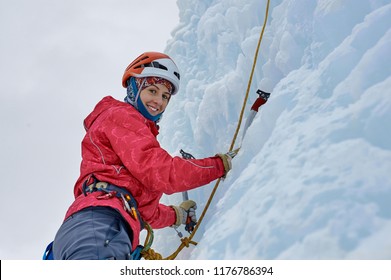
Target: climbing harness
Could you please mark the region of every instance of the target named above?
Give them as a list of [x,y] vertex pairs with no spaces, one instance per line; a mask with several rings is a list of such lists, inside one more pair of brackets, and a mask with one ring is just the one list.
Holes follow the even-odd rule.
[[154,233],[152,228],[147,222],[143,220],[138,210],[137,203],[131,193],[125,189],[106,182],[101,182],[97,180],[94,176],[91,176],[93,182],[87,185],[88,180],[84,182],[83,187],[83,192],[86,196],[88,192],[89,194],[98,190],[104,193],[96,198],[99,199],[108,199],[113,197],[117,197],[123,202],[124,208],[135,220],[139,221],[141,229],[147,229],[147,236],[144,243],[144,246],[138,245],[135,250],[131,254],[131,259],[135,260],[139,260],[145,252],[149,250],[153,242],[154,238]]
[[96,198],[99,199],[109,199],[113,197],[117,197],[123,202],[124,210],[128,212],[132,218],[139,222],[142,230],[145,227],[144,222],[138,210],[136,201],[130,192],[125,189],[106,182],[101,182],[97,180],[94,176],[90,176],[93,182],[90,184],[86,183],[91,180],[86,180],[83,184],[83,192],[85,196],[89,193],[99,191],[104,193]]
[[[238,134],[240,130],[242,122],[245,109],[248,99],[254,73],[259,51],[266,25],[268,17],[269,12],[270,0],[267,0],[264,21],[261,33],[258,42],[253,62],[252,70],[250,75],[246,92],[239,118],[238,124],[234,135],[231,144],[229,151],[238,151],[240,147],[234,150],[234,148]],[[221,180],[221,178],[217,180],[203,211],[199,219],[197,224],[194,229],[191,233],[189,237],[185,237],[181,239],[182,242],[179,246],[176,251],[169,256],[163,259],[167,260],[171,260],[175,259],[177,255],[181,252],[183,248],[188,247],[190,244],[197,245],[197,242],[192,241],[192,239],[196,233],[213,199]],[[160,260],[164,258],[160,255],[151,249],[143,254],[144,259],[149,260]],[[259,93],[264,93],[262,96],[267,98],[263,100],[266,102],[270,94],[260,91]],[[264,101],[257,99],[259,104]],[[248,127],[244,131],[244,135]],[[259,108],[262,104],[257,107]],[[251,121],[249,124],[251,124],[252,120]],[[262,98],[260,94],[260,98]]]
[[[89,179],[84,182],[82,187],[85,197],[88,193],[99,192],[103,193],[96,198],[99,199],[110,199],[115,197],[121,200],[124,206],[124,210],[128,212],[133,219],[137,220],[140,224],[141,229],[147,229],[147,236],[144,243],[144,246],[140,245],[137,246],[136,249],[131,252],[130,259],[133,260],[137,260],[141,259],[143,253],[149,250],[153,242],[154,238],[154,234],[152,229],[150,225],[142,219],[137,207],[137,203],[132,194],[125,189],[106,182],[99,181],[92,175]],[[45,250],[42,259],[45,260],[54,260],[53,249],[53,241],[48,244]]]

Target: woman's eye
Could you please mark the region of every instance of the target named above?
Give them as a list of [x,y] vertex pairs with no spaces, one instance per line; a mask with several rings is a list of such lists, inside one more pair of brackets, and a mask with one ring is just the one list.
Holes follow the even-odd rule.
[[166,100],[168,101],[166,102],[170,101],[171,95],[172,94],[163,94],[163,99]]

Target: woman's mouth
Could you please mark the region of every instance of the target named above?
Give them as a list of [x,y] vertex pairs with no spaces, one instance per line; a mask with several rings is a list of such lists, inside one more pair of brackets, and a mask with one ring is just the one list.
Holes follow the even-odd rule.
[[147,105],[147,107],[151,112],[156,114],[157,112],[158,114],[159,109],[153,106],[149,105]]

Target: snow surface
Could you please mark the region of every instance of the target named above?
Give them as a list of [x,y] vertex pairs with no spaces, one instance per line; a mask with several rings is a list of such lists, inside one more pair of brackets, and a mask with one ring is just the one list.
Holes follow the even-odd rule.
[[[248,109],[256,97],[256,88],[272,92],[271,98],[258,114],[243,140],[239,155],[233,161],[233,170],[220,186],[203,222],[194,239],[199,246],[184,249],[178,258],[189,259],[391,259],[391,253],[391,99],[391,1],[369,0],[282,0],[271,2],[270,13],[260,52],[248,102]],[[175,155],[182,148],[200,158],[228,151],[237,123],[265,13],[266,1],[212,0],[194,1],[182,0],[177,2],[180,10],[180,23],[173,32],[166,51],[173,56],[182,71],[182,91],[173,98],[162,121],[160,139],[163,147]],[[153,248],[164,256],[171,254],[180,242],[173,229],[155,231],[156,237]],[[189,192],[189,196],[198,202],[200,215],[214,184]],[[168,203],[180,203],[181,195],[163,198]]]

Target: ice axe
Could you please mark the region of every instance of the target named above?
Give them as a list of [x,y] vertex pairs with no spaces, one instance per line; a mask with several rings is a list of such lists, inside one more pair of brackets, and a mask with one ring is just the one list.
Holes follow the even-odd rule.
[[[270,93],[266,92],[262,90],[258,89],[256,93],[260,96],[255,100],[255,101],[251,108],[250,112],[245,124],[241,141],[242,142],[248,129],[252,123],[261,106],[266,103],[269,97],[270,97]],[[242,144],[241,142],[239,147],[227,153],[228,154],[233,158],[236,156],[240,149]]]
[[[189,214],[189,211],[187,211],[187,215],[185,227],[185,230],[190,233],[193,231],[196,224],[196,222],[192,221],[192,220]],[[180,152],[182,156],[183,159],[195,159],[195,157],[189,153],[186,152],[181,149]],[[189,200],[188,192],[187,191],[183,191],[185,192],[182,192],[182,197],[183,201]]]
[[[250,112],[245,124],[242,137],[241,142],[238,148],[234,149],[233,150],[234,141],[231,145],[231,150],[227,153],[232,159],[236,156],[240,149],[242,144],[242,142],[248,129],[251,125],[260,107],[267,102],[268,98],[270,97],[270,93],[266,92],[262,90],[258,89],[256,93],[260,96],[255,100],[255,101],[251,108]],[[238,133],[238,131],[236,131],[234,138],[235,140]]]
[[258,89],[256,93],[259,95],[252,106],[248,117],[245,124],[243,132],[242,140],[243,140],[247,131],[247,130],[252,123],[261,106],[266,103],[270,96],[270,93],[264,91],[260,89]]
[[[186,220],[185,229],[187,232],[192,233],[196,225],[196,221],[195,223],[191,218],[189,214],[189,211],[187,211],[187,216]],[[183,201],[189,200],[188,192],[187,191],[183,191],[182,194]]]

